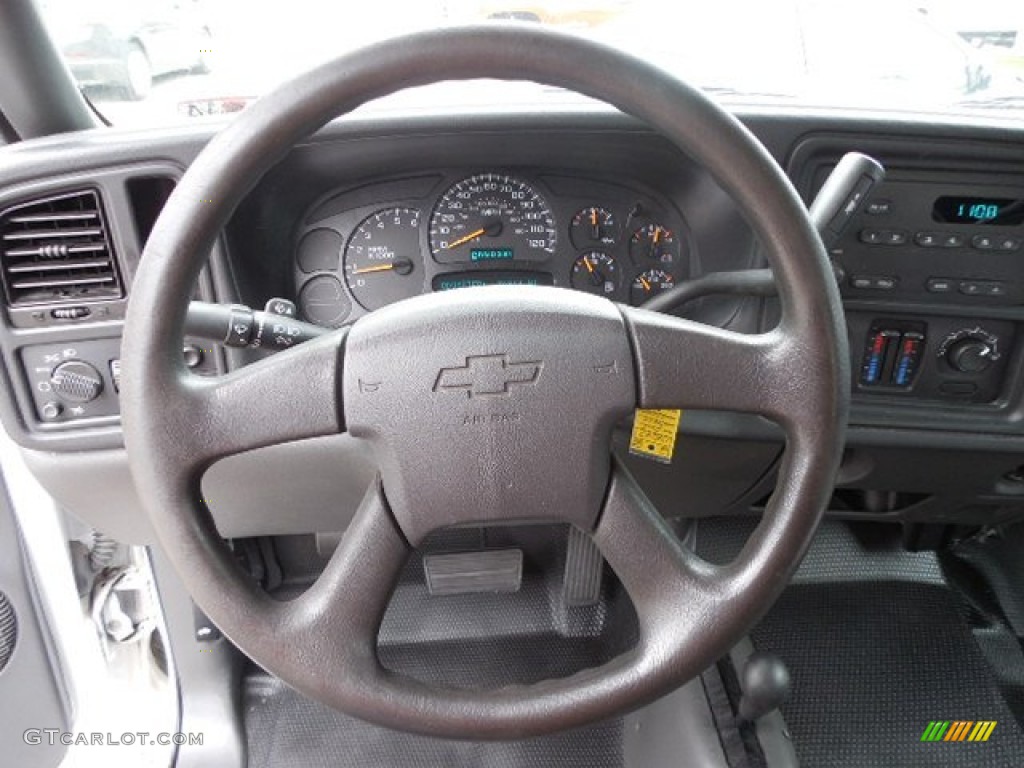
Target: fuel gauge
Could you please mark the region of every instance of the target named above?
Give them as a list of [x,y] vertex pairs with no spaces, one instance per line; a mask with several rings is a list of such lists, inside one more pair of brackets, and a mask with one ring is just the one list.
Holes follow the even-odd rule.
[[577,212],[571,221],[570,228],[570,237],[575,247],[582,250],[597,245],[613,245],[616,241],[618,227],[613,214],[607,209],[600,207],[590,207]]
[[619,283],[619,272],[617,264],[613,257],[601,251],[594,251],[578,257],[572,268],[571,275],[571,284],[574,289],[584,291],[601,296],[609,297],[617,291]]
[[638,275],[633,281],[630,288],[630,303],[635,306],[641,305],[649,299],[658,294],[673,288],[675,282],[673,276],[663,270],[655,268],[647,270]]

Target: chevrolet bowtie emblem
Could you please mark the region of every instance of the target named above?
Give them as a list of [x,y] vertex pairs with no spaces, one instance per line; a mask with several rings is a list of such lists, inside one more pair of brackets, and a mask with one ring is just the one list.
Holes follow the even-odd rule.
[[434,385],[433,391],[454,390],[464,391],[468,397],[509,395],[511,387],[533,385],[538,381],[543,365],[541,361],[510,362],[507,354],[466,356],[464,366],[441,368]]

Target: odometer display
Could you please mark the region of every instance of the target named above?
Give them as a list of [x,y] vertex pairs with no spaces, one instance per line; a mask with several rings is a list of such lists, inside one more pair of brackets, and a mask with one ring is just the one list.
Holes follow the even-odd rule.
[[510,260],[514,258],[514,251],[510,248],[475,248],[470,250],[470,261],[483,261]]
[[430,249],[435,259],[442,264],[475,261],[505,260],[514,257],[516,261],[544,261],[555,253],[557,231],[553,215],[548,205],[534,188],[521,180],[499,174],[479,174],[460,181],[447,190],[438,202],[431,216],[429,229]]

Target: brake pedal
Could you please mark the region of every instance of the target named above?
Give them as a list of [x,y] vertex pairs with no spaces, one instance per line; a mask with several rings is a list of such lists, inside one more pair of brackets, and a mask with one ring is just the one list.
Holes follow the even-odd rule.
[[523,554],[521,549],[502,549],[450,554],[431,554],[424,557],[423,564],[427,587],[430,594],[436,596],[486,592],[507,593],[519,592],[522,580]]

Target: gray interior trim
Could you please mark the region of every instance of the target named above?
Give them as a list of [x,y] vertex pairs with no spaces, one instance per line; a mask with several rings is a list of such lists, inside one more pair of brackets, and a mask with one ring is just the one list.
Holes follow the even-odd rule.
[[[227,458],[211,466],[202,480],[202,492],[221,535],[230,538],[251,536],[344,531],[377,472],[364,447],[348,435],[344,434],[259,449]],[[74,511],[76,516],[124,543],[153,544],[156,538],[133,482],[124,449],[61,454],[23,449],[22,454],[33,474],[61,506]]]
[[6,120],[22,139],[26,139],[96,127],[99,123],[87,105],[46,30],[34,0],[5,0],[0,6],[0,68],[5,74],[0,80],[0,99]]
[[5,488],[0,481],[0,590],[5,594],[14,613],[18,627],[17,640],[6,666],[0,670],[0,741],[4,746],[4,761],[13,765],[29,765],[40,768],[59,765],[68,748],[59,742],[50,745],[45,734],[40,734],[43,743],[34,744],[24,735],[31,729],[56,729],[60,732],[68,731],[71,720],[71,705],[62,681],[62,674],[58,659],[52,653],[48,626],[38,604],[28,565],[22,550],[22,541]]
[[157,588],[164,610],[174,671],[177,675],[180,694],[180,732],[204,734],[202,745],[186,744],[177,747],[173,768],[243,768],[246,764],[246,749],[239,706],[239,679],[243,659],[234,647],[222,637],[208,642],[199,642],[196,637],[195,606],[167,559],[158,546],[149,550]]

